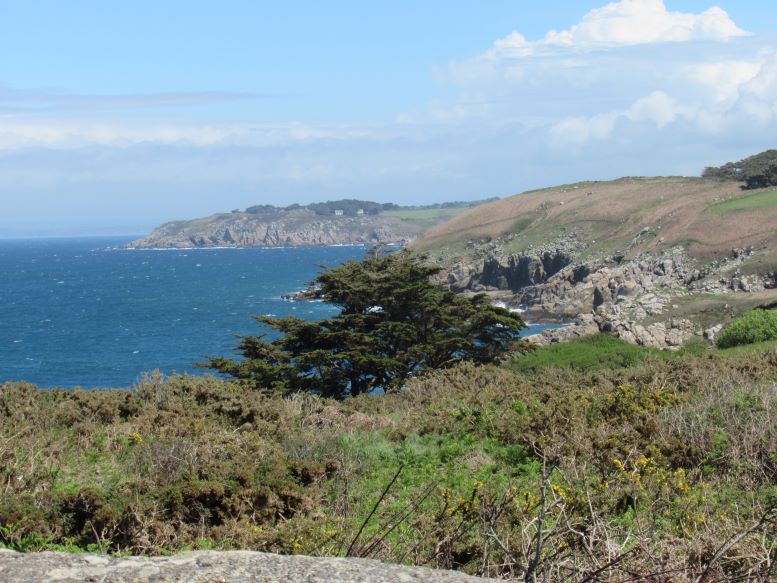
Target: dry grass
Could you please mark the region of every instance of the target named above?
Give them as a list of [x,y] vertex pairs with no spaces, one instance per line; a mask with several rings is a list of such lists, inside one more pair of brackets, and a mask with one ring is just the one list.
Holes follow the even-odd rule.
[[742,208],[714,206],[720,202],[752,196],[752,192],[742,192],[737,183],[712,181],[694,178],[626,178],[608,182],[583,183],[524,193],[478,207],[428,231],[417,245],[418,249],[438,251],[445,247],[461,250],[466,241],[499,237],[516,231],[517,222],[522,227],[509,247],[517,249],[561,235],[564,229],[578,231],[588,242],[597,241],[600,247],[625,250],[634,237],[644,228],[650,228],[654,236],[645,238],[632,252],[645,251],[685,243],[693,256],[708,256],[726,253],[735,247],[759,246],[776,242],[777,207]]

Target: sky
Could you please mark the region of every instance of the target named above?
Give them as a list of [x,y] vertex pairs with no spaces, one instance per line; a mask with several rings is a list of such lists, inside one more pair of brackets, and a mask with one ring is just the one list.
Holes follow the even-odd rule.
[[777,8],[773,1],[725,0],[557,0],[541,3],[518,0],[391,0],[270,1],[252,0],[134,2],[0,0],[0,237],[143,234],[160,223],[262,204],[280,205],[346,198],[413,204],[480,199],[581,180],[640,175],[698,175],[703,168],[777,147]]

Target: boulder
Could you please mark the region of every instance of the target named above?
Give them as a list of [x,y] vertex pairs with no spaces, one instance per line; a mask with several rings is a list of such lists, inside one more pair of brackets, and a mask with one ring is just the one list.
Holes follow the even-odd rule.
[[420,583],[475,583],[495,580],[475,577],[455,572],[387,564],[373,560],[326,557],[286,556],[250,551],[204,551],[188,552],[166,557],[111,557],[99,555],[47,552],[23,554],[0,549],[0,580],[4,583],[37,583],[45,581],[56,581],[60,583],[80,583],[86,581],[99,581],[103,583],[163,583],[168,582],[207,583],[389,583],[397,582]]

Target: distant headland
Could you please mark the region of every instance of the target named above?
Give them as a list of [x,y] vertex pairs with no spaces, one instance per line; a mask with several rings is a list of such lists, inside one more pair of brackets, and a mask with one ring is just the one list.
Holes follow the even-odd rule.
[[400,206],[396,204],[347,199],[305,205],[295,204],[284,207],[269,205],[259,205],[197,219],[168,222],[158,227],[145,237],[132,242],[130,246],[134,248],[241,247],[277,247],[354,244],[398,243],[403,245],[417,238],[429,228],[479,205],[496,199],[492,198],[474,202],[453,202],[419,206]]

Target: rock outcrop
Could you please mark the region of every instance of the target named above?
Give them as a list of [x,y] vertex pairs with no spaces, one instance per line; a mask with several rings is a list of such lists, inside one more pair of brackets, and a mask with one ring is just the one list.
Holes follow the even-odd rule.
[[461,259],[445,271],[447,282],[456,290],[498,292],[502,301],[527,308],[526,317],[531,320],[568,320],[570,325],[529,337],[529,341],[540,344],[562,341],[601,331],[610,333],[629,342],[650,347],[677,349],[697,335],[712,340],[721,327],[703,330],[700,324],[687,317],[675,317],[670,314],[677,301],[690,296],[758,292],[775,287],[774,274],[743,273],[742,269],[756,254],[755,249],[733,249],[729,255],[704,264],[690,258],[685,248],[680,246],[649,253],[641,253],[627,259],[620,253],[603,257],[581,258],[584,245],[572,234],[539,248],[511,254],[501,252],[503,241],[492,240],[474,245],[469,258]]
[[285,556],[246,551],[215,552],[211,551],[188,552],[168,557],[126,557],[114,558],[98,555],[45,552],[25,554],[0,549],[0,580],[4,583],[37,583],[42,582],[79,583],[90,581],[105,583],[160,583],[164,582],[195,583],[390,583],[398,582],[439,583],[474,583],[494,580],[473,577],[454,572],[386,564],[374,560],[297,556]]
[[159,227],[146,237],[132,243],[130,247],[139,248],[240,247],[269,247],[393,243],[406,243],[418,237],[422,230],[418,225],[396,218],[377,215],[323,217],[305,208],[291,211],[280,211],[268,214],[233,213],[215,215],[203,219],[170,222]]
[[[582,182],[529,191],[474,208],[428,230],[413,246],[430,256],[443,270],[447,283],[457,291],[488,292],[509,304],[525,307],[528,321],[573,321],[584,315],[593,317],[597,327],[637,343],[669,348],[761,304],[777,303],[775,273],[777,269],[777,192],[772,189],[744,192],[736,182],[682,177],[625,177],[617,180]],[[584,324],[544,334],[534,340],[546,341],[593,329],[588,319]]]

